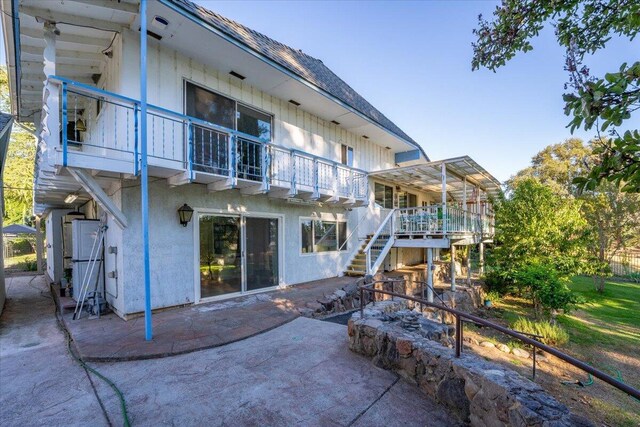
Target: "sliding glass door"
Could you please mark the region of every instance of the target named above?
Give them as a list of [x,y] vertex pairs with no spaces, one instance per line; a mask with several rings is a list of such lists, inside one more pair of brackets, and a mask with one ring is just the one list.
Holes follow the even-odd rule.
[[240,218],[236,217],[205,215],[199,217],[200,233],[200,299],[232,293],[241,292],[242,288],[242,270]]
[[280,274],[279,265],[279,222],[277,218],[245,216],[233,216],[210,214],[201,214],[199,218],[199,286],[199,300],[233,294],[240,294],[278,286]]

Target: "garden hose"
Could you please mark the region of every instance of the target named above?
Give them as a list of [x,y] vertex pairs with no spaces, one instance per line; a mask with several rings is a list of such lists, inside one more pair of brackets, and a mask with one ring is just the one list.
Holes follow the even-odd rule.
[[[122,415],[124,420],[124,426],[129,427],[131,426],[124,396],[121,390],[117,387],[115,383],[95,369],[85,363],[80,357],[76,355],[71,346],[72,338],[66,326],[62,320],[56,304],[55,315],[59,326],[65,335],[67,343],[67,350],[74,360],[86,371],[91,372],[107,384],[116,394],[118,398]],[[100,404],[107,415],[101,401]],[[100,400],[98,396],[96,390],[96,397]]]
[[589,372],[588,374],[588,378],[586,382],[582,382],[581,380],[569,381],[561,381],[561,384],[566,385],[576,385],[582,387],[584,387],[591,386],[594,382],[593,378]]

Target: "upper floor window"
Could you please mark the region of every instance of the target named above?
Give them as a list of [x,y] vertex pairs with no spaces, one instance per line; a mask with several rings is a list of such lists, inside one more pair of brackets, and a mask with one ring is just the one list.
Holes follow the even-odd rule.
[[210,91],[190,82],[185,82],[185,109],[187,115],[230,129],[234,129],[252,136],[270,141],[272,136],[272,116],[247,106],[239,103],[232,99],[217,93]]
[[341,163],[350,167],[353,167],[354,161],[354,148],[343,144],[341,146]]
[[376,182],[374,185],[375,198],[375,202],[379,205],[384,208],[393,209],[393,187],[382,184]]

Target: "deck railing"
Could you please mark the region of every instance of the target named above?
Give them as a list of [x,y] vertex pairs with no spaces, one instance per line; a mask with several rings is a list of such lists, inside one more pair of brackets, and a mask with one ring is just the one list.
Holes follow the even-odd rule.
[[[160,167],[185,171],[191,181],[199,174],[219,175],[236,184],[238,179],[262,183],[262,188],[266,191],[272,186],[287,188],[292,197],[302,192],[310,194],[309,198],[329,197],[365,201],[367,196],[368,178],[365,172],[307,153],[274,145],[268,141],[183,114],[148,104],[147,124],[148,132],[147,146],[150,165]],[[140,101],[60,77],[50,77],[47,82],[60,87],[61,136],[59,144],[62,155],[62,166],[75,166],[69,162],[70,154],[76,158],[102,157],[131,166],[131,173],[138,175],[140,158],[139,125],[140,118]],[[58,142],[57,136],[53,135],[54,140],[46,143]]]
[[472,234],[493,235],[493,217],[463,210],[449,205],[435,204],[429,206],[409,208],[404,208],[396,209],[394,214],[396,218],[395,222],[396,226],[395,231],[396,234],[413,236],[418,235]]

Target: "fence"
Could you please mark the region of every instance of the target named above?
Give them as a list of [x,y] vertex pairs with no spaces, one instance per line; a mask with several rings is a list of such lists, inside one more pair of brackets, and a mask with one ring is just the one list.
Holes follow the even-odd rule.
[[609,259],[609,265],[614,276],[619,276],[624,277],[633,274],[640,274],[640,249],[632,249],[618,252],[614,254],[607,254],[606,258]]

